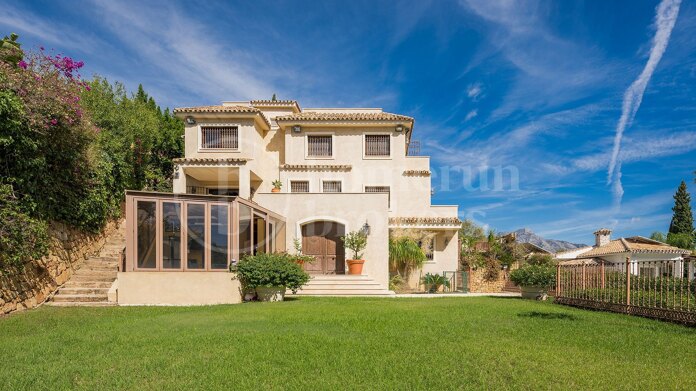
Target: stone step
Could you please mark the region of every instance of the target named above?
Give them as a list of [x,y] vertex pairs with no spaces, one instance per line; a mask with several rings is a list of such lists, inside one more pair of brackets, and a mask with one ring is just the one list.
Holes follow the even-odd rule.
[[[296,295],[305,296],[386,296],[394,296],[393,292],[381,289],[363,290],[335,290],[331,289],[329,290],[316,290],[306,291],[302,290],[298,291]],[[292,293],[289,291],[285,294]]]
[[311,275],[311,281],[347,281],[345,282],[352,281],[373,281],[369,276],[363,275]]
[[94,264],[84,265],[84,264],[77,270],[80,271],[84,271],[107,272],[117,272],[118,270],[118,266],[116,265],[100,264]]
[[108,282],[112,283],[116,278],[116,274],[114,272],[113,276],[109,275],[104,276],[92,275],[81,275],[75,274],[71,279],[71,281],[78,282]]
[[64,294],[58,294],[53,297],[53,302],[97,302],[108,301],[108,298],[107,294],[70,294],[72,295]]
[[379,286],[380,285],[373,280],[358,280],[352,281],[330,280],[310,280],[307,284],[307,286],[311,286],[334,285],[348,285],[352,286],[371,285],[375,285]]
[[110,288],[114,281],[74,281],[70,280],[63,285],[64,288]]
[[117,272],[115,271],[102,272],[98,271],[93,271],[79,270],[73,275],[80,280],[87,280],[94,279],[94,281],[106,281],[101,278],[107,279],[114,280],[117,278]]
[[116,306],[118,303],[110,302],[57,302],[53,301],[45,303],[51,306],[60,307],[85,306],[94,307],[99,307]]
[[58,290],[57,295],[108,295],[109,287],[94,288],[90,287],[63,287]]
[[339,285],[331,285],[311,286],[305,285],[303,288],[304,291],[321,291],[330,290],[338,292],[347,291],[345,290],[354,291],[364,291],[379,290],[383,289],[378,283],[373,285],[361,286]]
[[91,260],[87,260],[82,263],[83,266],[91,267],[95,266],[99,267],[103,267],[107,266],[112,267],[118,267],[118,262],[116,261],[109,261]]

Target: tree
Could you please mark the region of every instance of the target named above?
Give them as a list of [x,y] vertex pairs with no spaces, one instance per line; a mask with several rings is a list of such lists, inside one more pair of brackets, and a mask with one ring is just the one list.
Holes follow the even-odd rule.
[[676,234],[687,234],[693,236],[694,230],[693,221],[693,217],[690,202],[690,197],[685,183],[683,180],[674,196],[675,204],[673,208],[673,215],[669,229],[669,233]]
[[650,239],[664,243],[666,243],[666,237],[664,233],[658,231],[654,231],[650,236]]

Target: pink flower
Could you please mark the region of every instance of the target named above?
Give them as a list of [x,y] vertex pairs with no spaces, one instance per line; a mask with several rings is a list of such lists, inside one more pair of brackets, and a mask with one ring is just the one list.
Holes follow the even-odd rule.
[[23,69],[27,69],[28,65],[24,60],[20,60],[17,65],[21,68]]
[[58,123],[57,119],[51,119],[50,124],[54,126],[58,124]]

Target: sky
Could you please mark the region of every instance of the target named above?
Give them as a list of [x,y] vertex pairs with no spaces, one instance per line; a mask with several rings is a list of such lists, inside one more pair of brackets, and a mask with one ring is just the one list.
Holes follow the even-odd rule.
[[162,107],[205,105],[230,100],[269,99],[274,92],[281,99],[296,99],[302,107],[375,107],[416,118],[413,137],[421,142],[421,152],[431,156],[433,204],[459,204],[461,216],[501,232],[526,227],[545,237],[592,244],[594,231],[602,226],[614,229],[614,236],[648,235],[668,229],[674,193],[682,179],[695,191],[696,144],[696,1],[515,1],[509,0],[415,1],[265,1],[212,2],[33,1],[5,3],[0,9],[0,27],[4,33],[17,32],[25,50],[41,47],[85,61],[83,76],[99,75],[123,83],[133,92],[140,82]]

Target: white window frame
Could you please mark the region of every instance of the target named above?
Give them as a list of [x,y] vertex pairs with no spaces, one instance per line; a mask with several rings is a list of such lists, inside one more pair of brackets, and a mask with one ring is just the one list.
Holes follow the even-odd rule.
[[[343,179],[333,178],[323,178],[325,179],[321,179],[320,183],[321,187],[321,191],[322,193],[331,194],[339,194],[344,193],[344,186],[343,188],[344,183]],[[341,191],[339,192],[325,192],[324,189],[324,182],[339,182],[341,187]]]
[[[336,147],[335,140],[335,132],[307,132],[304,137],[305,155],[305,160],[331,160],[335,159],[335,150],[336,152],[335,145]],[[310,136],[331,136],[331,149],[332,155],[325,157],[317,157],[308,155],[309,149],[308,145],[309,143],[308,141]]]
[[[312,182],[310,179],[302,178],[291,178],[293,179],[288,179],[287,184],[288,193],[295,194],[307,194],[312,193]],[[292,192],[292,191],[292,182],[307,182],[308,184],[308,193]]]
[[[242,132],[243,126],[239,123],[204,123],[197,126],[197,152],[215,152],[238,153],[242,153]],[[202,143],[202,128],[204,127],[208,128],[213,127],[237,127],[238,148],[234,149],[230,148],[203,148]]]
[[[362,140],[362,152],[364,160],[388,160],[392,159],[393,153],[393,140],[392,133],[386,132],[367,132],[363,133]],[[366,135],[381,136],[389,136],[389,152],[390,152],[389,156],[370,156],[366,155]]]
[[[393,186],[384,184],[364,184],[363,187],[363,193],[366,194],[388,194],[388,211],[392,211],[394,206],[394,200],[392,190]],[[385,193],[379,192],[367,192],[366,189],[368,187],[385,187],[389,188],[389,193],[383,192]]]

